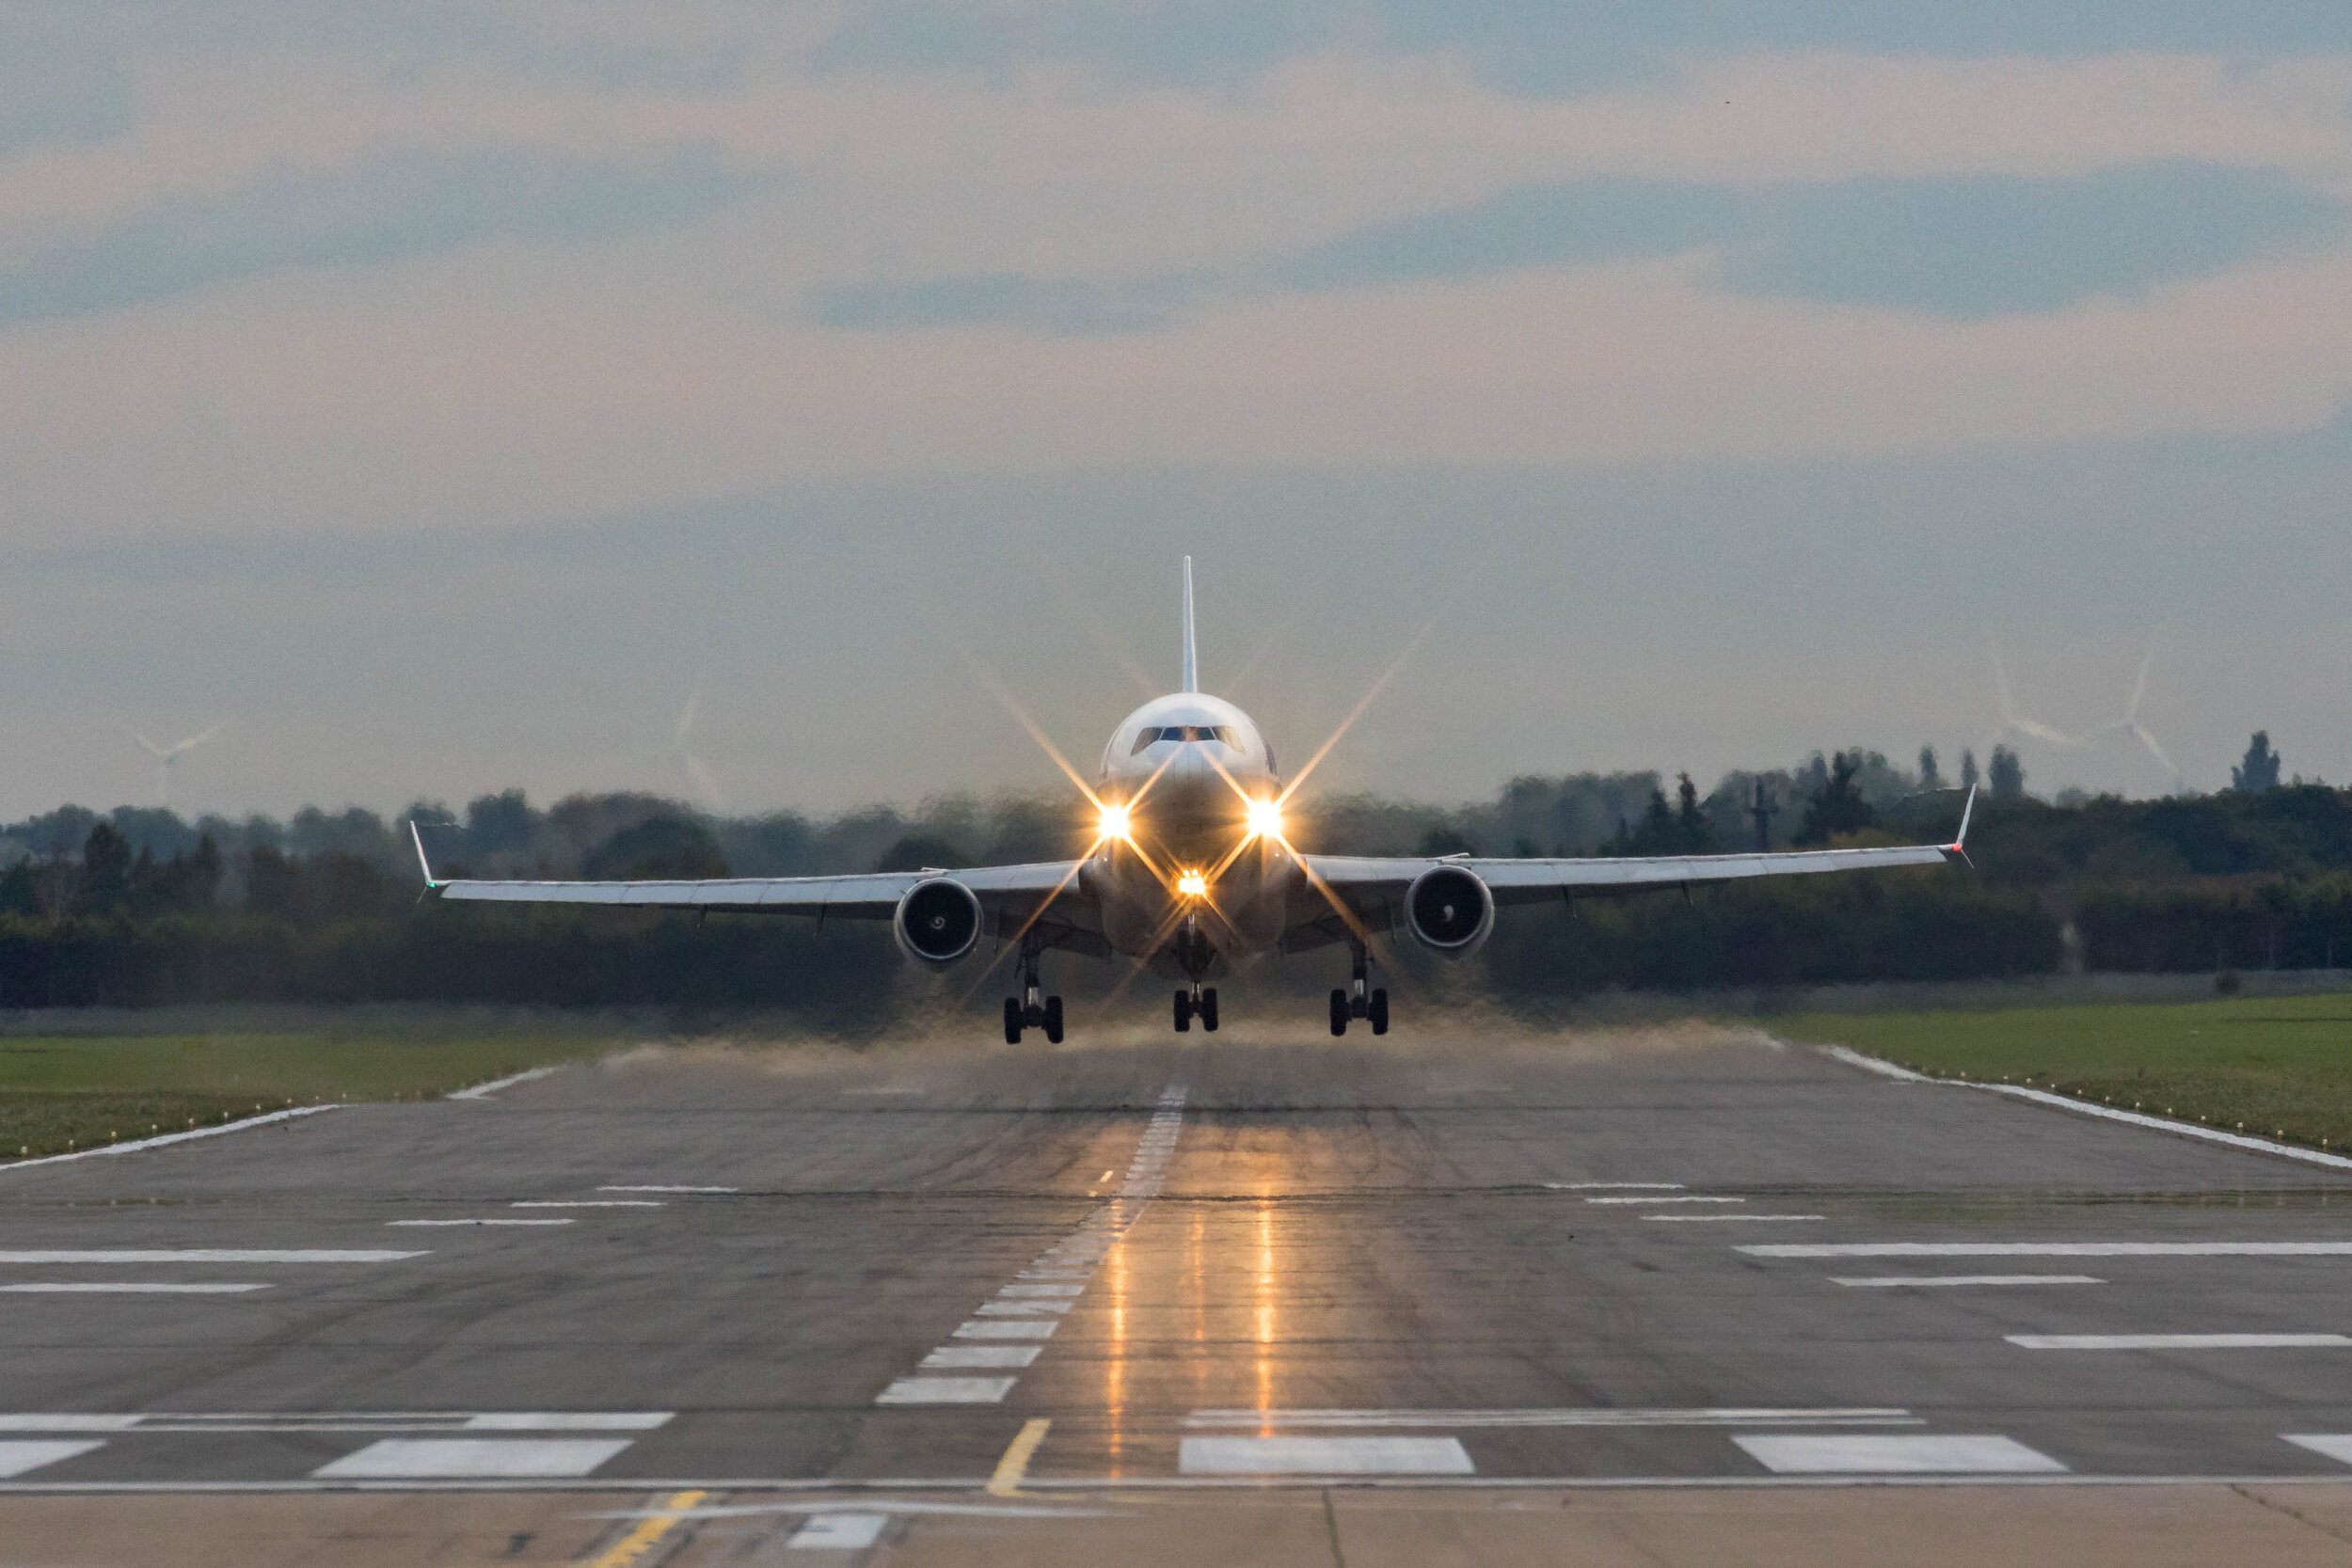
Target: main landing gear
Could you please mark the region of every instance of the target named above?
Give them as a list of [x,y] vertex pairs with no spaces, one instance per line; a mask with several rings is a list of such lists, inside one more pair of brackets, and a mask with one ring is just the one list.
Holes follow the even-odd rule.
[[1218,1027],[1218,1012],[1217,992],[1214,987],[1203,989],[1196,985],[1191,990],[1177,990],[1173,996],[1173,1019],[1175,1030],[1180,1033],[1189,1032],[1193,1019],[1198,1016],[1205,1032],[1216,1032]]
[[1057,995],[1042,996],[1039,972],[1040,951],[1025,944],[1021,955],[1023,995],[1007,998],[1004,1005],[1004,1029],[1007,1044],[1020,1044],[1025,1027],[1042,1027],[1049,1043],[1060,1044],[1064,1037],[1063,1000]]
[[1343,1037],[1351,1019],[1367,1020],[1375,1037],[1389,1031],[1390,1018],[1389,997],[1385,988],[1369,988],[1369,956],[1361,946],[1353,949],[1349,988],[1333,990],[1329,994],[1329,1022],[1331,1035]]

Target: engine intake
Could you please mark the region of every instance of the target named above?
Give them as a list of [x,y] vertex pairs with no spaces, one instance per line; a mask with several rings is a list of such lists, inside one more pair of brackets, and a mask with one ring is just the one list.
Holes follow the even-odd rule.
[[936,967],[950,964],[972,951],[979,937],[983,915],[977,896],[961,883],[947,878],[934,878],[917,883],[902,896],[893,918],[893,930],[898,944],[907,957]]
[[1494,902],[1489,889],[1480,877],[1461,866],[1440,865],[1423,872],[1410,885],[1406,895],[1406,921],[1413,936],[1426,947],[1451,958],[1465,957],[1480,945],[1491,932],[1494,919]]

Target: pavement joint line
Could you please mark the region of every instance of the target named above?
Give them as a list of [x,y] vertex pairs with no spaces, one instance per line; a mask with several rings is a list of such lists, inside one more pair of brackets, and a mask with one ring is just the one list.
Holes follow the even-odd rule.
[[2105,1105],[2022,1085],[1938,1077],[1918,1073],[1843,1046],[1821,1046],[1820,1051],[1846,1064],[1902,1082],[1915,1082],[1996,1093],[2082,1115],[2336,1169],[2352,1169],[2352,1158],[2205,1126]]
[[132,1153],[210,1137],[219,1136],[346,1107],[341,1102],[315,1105],[293,1107],[248,1117],[217,1126],[183,1131],[125,1143],[113,1144],[63,1154],[9,1161],[0,1164],[0,1172],[4,1172],[82,1160]]
[[686,1516],[686,1513],[703,1501],[708,1493],[701,1490],[683,1490],[675,1493],[665,1502],[663,1511],[644,1519],[618,1542],[590,1561],[589,1568],[628,1568],[649,1550]]
[[533,1068],[489,1082],[449,1093],[443,1098],[450,1101],[482,1101],[501,1090],[550,1075],[558,1070],[562,1064]]

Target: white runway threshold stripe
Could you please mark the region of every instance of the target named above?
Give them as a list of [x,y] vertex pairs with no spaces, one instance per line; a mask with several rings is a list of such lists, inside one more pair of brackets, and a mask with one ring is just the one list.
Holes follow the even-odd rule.
[[2018,1085],[1930,1077],[1842,1046],[1822,1046],[1822,1053],[1850,1065],[1904,1082],[1919,1082],[2001,1094],[2083,1115],[2249,1150],[2341,1169],[2352,1169],[2352,1158],[2209,1127],[2121,1109],[2043,1090]]
[[2150,1333],[2146,1334],[2016,1334],[2003,1337],[2010,1343],[2031,1350],[2083,1350],[2088,1351],[2322,1348],[2352,1347],[2352,1337],[2331,1333]]
[[2079,1242],[2072,1243],[1762,1243],[1743,1244],[1735,1249],[1749,1256],[1789,1259],[2038,1257],[2052,1258],[2352,1256],[2352,1242],[2207,1242],[2175,1243],[2122,1242]]
[[967,1377],[910,1375],[895,1379],[874,1401],[879,1405],[992,1404],[1001,1402],[1016,1383],[1015,1377]]
[[2344,1464],[2352,1465],[2352,1434],[2281,1434],[2281,1440],[2325,1456]]
[[1184,1437],[1180,1440],[1180,1473],[1186,1475],[1413,1475],[1465,1476],[1474,1474],[1474,1466],[1459,1441],[1451,1437]]
[[1438,1428],[1495,1430],[1565,1427],[1700,1427],[1822,1425],[1922,1425],[1925,1421],[1900,1407],[1740,1407],[1634,1408],[1581,1407],[1503,1409],[1261,1409],[1239,1407],[1195,1410],[1184,1418],[1186,1428],[1272,1427],[1289,1429]]
[[862,1551],[874,1545],[888,1524],[889,1514],[866,1513],[827,1513],[812,1514],[786,1542],[786,1549],[809,1549]]
[[2002,1435],[1737,1435],[1731,1440],[1774,1474],[2065,1474],[2068,1467],[2051,1457]]
[[586,1476],[631,1445],[628,1439],[525,1439],[386,1438],[311,1471],[312,1478],[326,1480],[427,1478],[544,1478]]
[[108,1249],[0,1250],[0,1264],[68,1263],[72,1264],[238,1263],[368,1263],[402,1260],[429,1255],[426,1250],[355,1249],[294,1249],[218,1248],[152,1249],[114,1248]]
[[289,1108],[257,1115],[216,1126],[199,1128],[57,1155],[16,1160],[0,1166],[2,1172],[76,1161],[129,1154],[199,1139],[220,1136],[343,1108],[339,1102]]
[[91,1294],[231,1294],[262,1291],[271,1287],[264,1283],[80,1282],[58,1282],[55,1283],[23,1283],[0,1285],[0,1293]]
[[0,1440],[0,1478],[13,1478],[41,1467],[94,1450],[103,1446],[103,1439],[76,1440]]
[[2106,1281],[2090,1275],[1979,1275],[1926,1276],[1908,1275],[1844,1277],[1832,1275],[1832,1282],[1842,1287],[1864,1288],[1925,1288],[1999,1287],[2057,1285],[2096,1285]]
[[411,1433],[546,1432],[566,1431],[637,1432],[656,1430],[672,1420],[674,1412],[324,1412],[0,1413],[0,1433],[135,1432],[149,1433],[392,1432]]

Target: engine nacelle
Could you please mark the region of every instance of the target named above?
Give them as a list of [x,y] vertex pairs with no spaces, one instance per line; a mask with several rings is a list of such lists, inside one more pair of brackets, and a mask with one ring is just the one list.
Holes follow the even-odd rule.
[[968,887],[949,878],[933,878],[916,883],[902,897],[893,916],[893,931],[899,947],[909,958],[930,965],[946,967],[973,951],[982,929],[982,911],[977,898]]
[[1439,865],[1423,872],[1410,884],[1406,895],[1406,923],[1417,942],[1448,958],[1466,957],[1483,943],[1492,930],[1495,905],[1489,889],[1480,877],[1461,866]]

